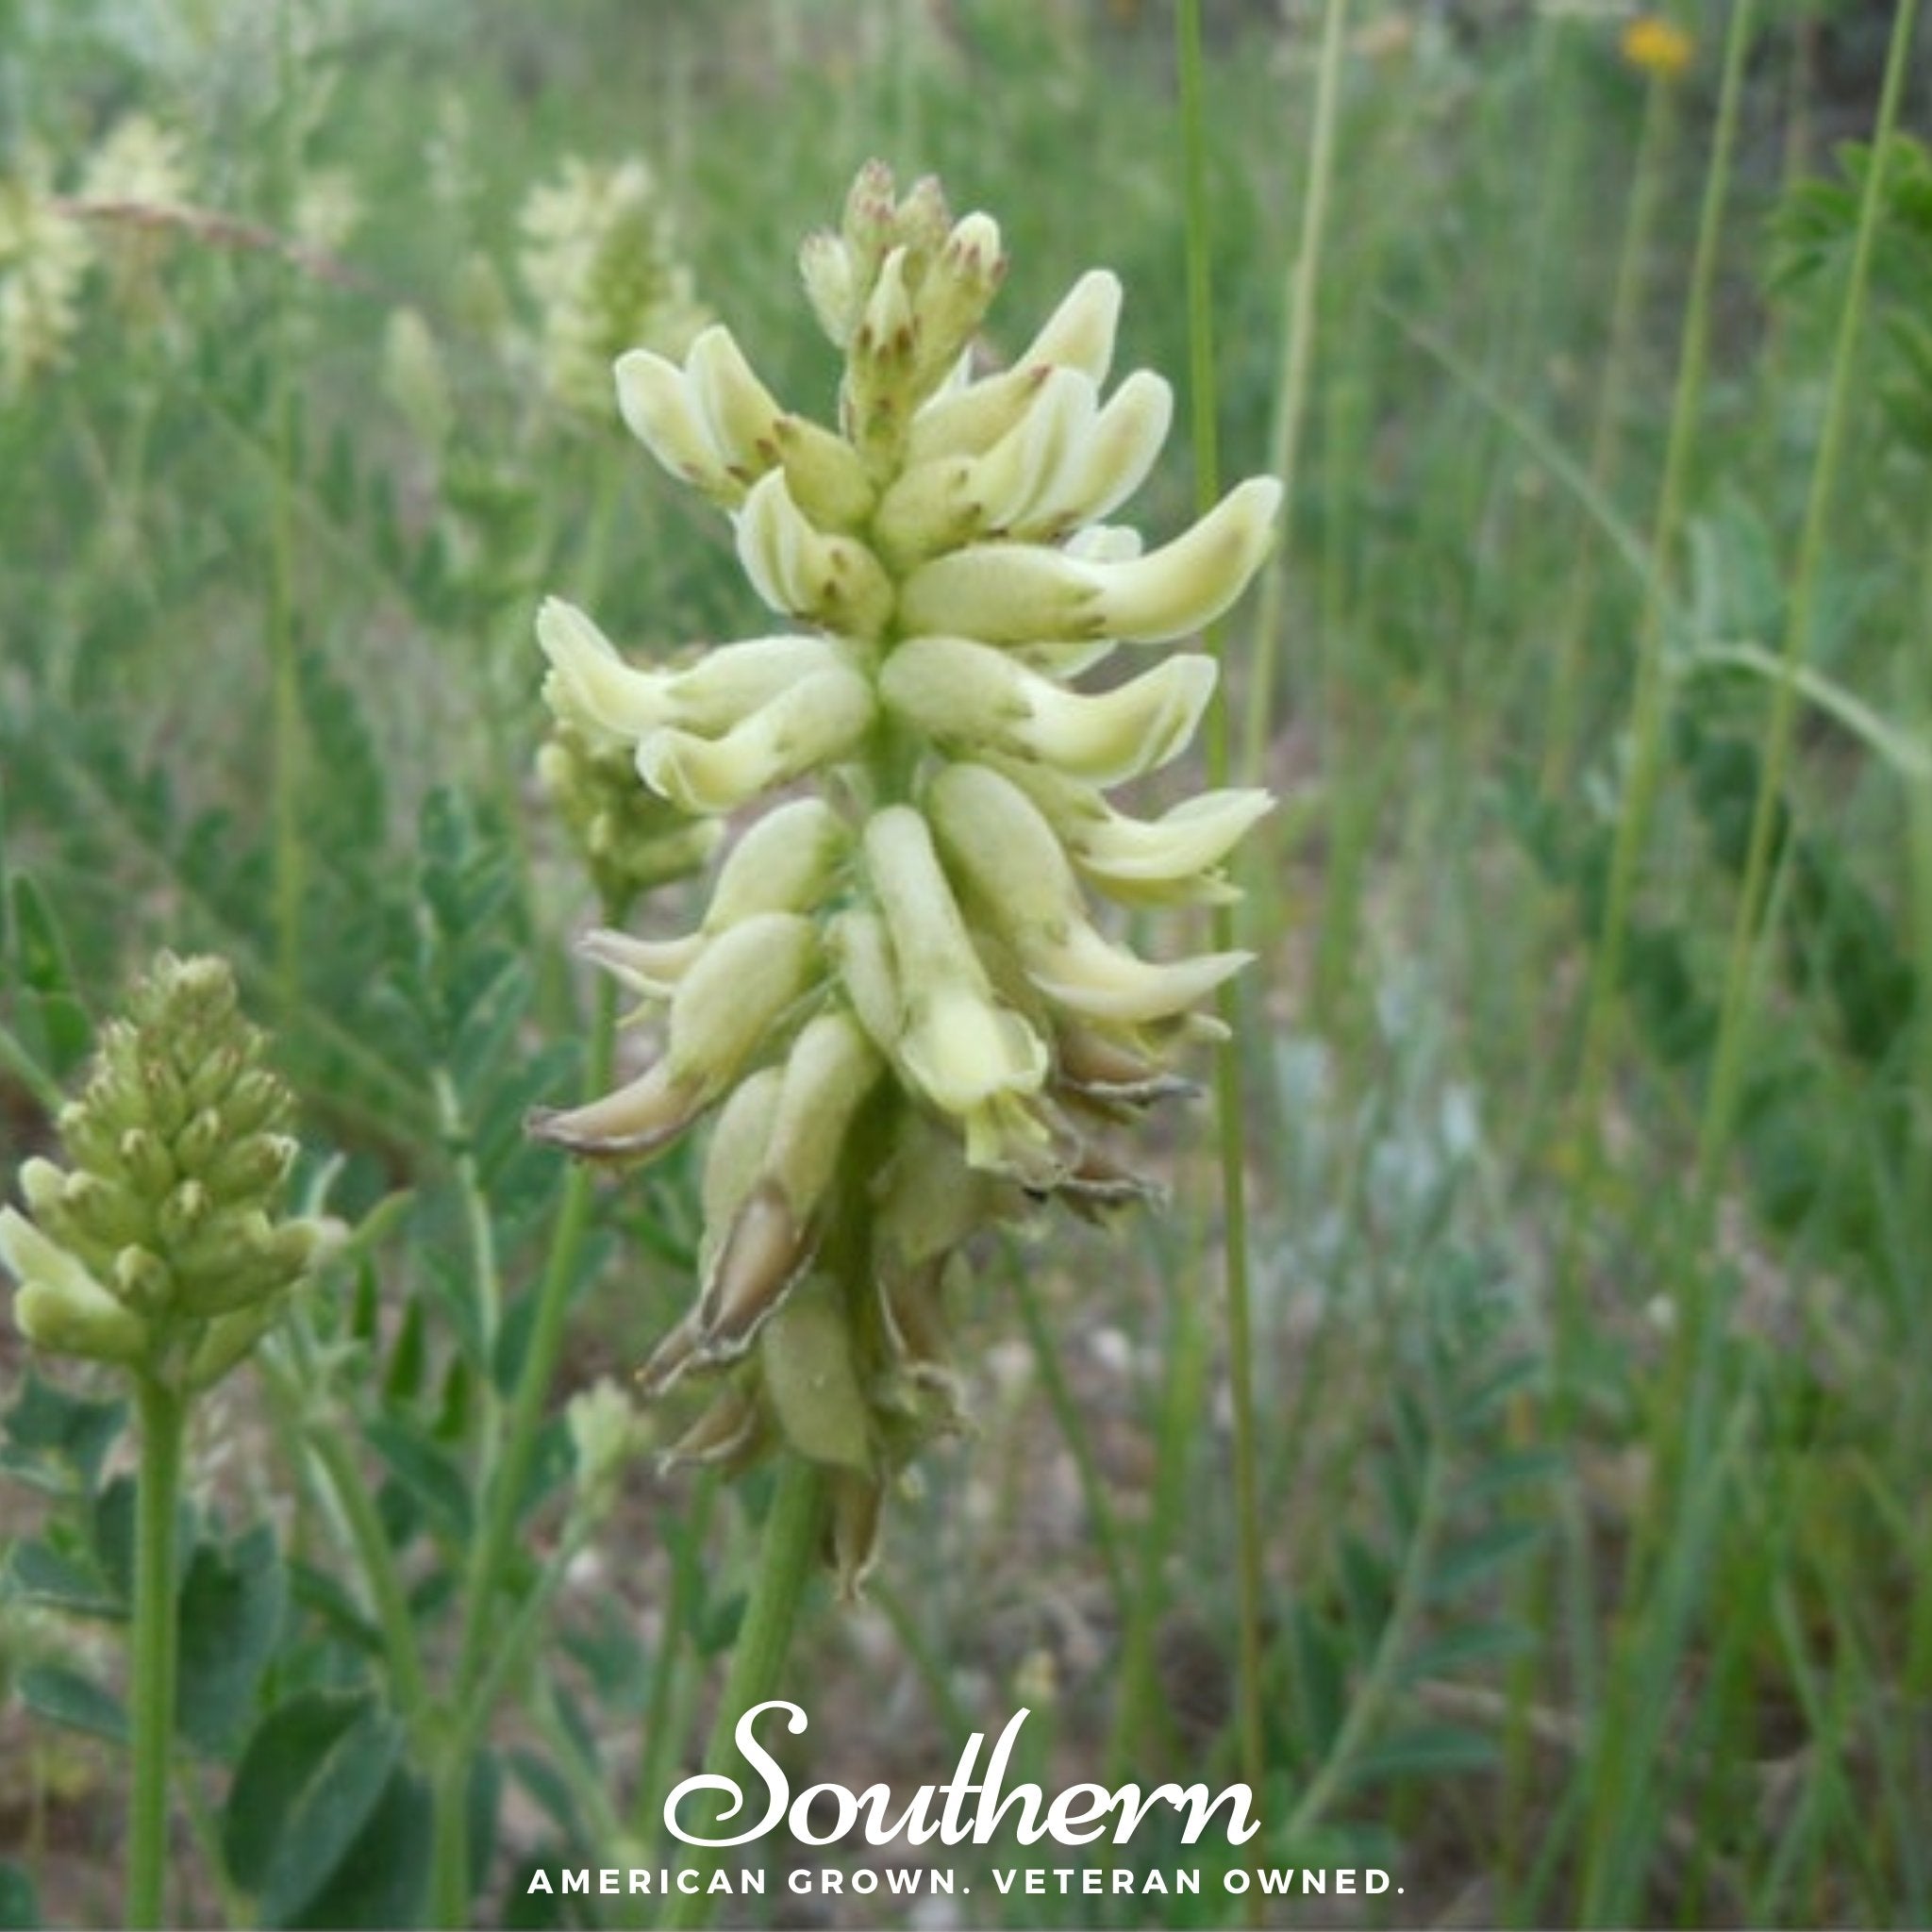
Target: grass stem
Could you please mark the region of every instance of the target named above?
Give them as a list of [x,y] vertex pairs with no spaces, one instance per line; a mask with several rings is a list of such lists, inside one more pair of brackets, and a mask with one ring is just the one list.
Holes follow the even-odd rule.
[[[1239,1642],[1239,1731],[1243,1775],[1258,1794],[1264,1773],[1262,1619],[1263,1581],[1257,1421],[1253,1390],[1253,1344],[1245,1191],[1246,1144],[1241,1058],[1235,1043],[1239,1020],[1237,994],[1224,987],[1219,1007],[1230,1036],[1217,1051],[1215,1072],[1228,1334],[1228,1371],[1232,1395]],[[1175,16],[1180,74],[1191,417],[1197,507],[1205,512],[1218,496],[1217,396],[1213,342],[1200,0],[1182,0]],[[1225,679],[1208,721],[1208,759],[1209,784],[1225,785],[1231,765]],[[1216,948],[1230,949],[1235,936],[1232,910],[1217,907],[1213,924]],[[1211,632],[1209,647],[1220,654]]]
[[[574,1163],[565,1176],[562,1198],[499,1454],[487,1478],[484,1524],[465,1575],[451,1735],[437,1782],[436,1850],[432,1869],[438,1924],[463,1924],[468,1914],[470,1860],[466,1815],[470,1757],[490,1715],[476,1696],[494,1640],[496,1603],[515,1545],[516,1532],[591,1217],[593,1177],[585,1163]],[[586,1091],[600,1093],[608,1084],[614,1048],[615,988],[608,979],[599,985]]]
[[[1296,501],[1300,451],[1317,330],[1317,303],[1333,177],[1348,0],[1324,0],[1314,108],[1298,243],[1288,278],[1283,362],[1268,456],[1268,469],[1282,481],[1291,520]],[[1288,546],[1286,532],[1264,566],[1257,592],[1254,668],[1241,766],[1244,783],[1257,783],[1264,767],[1273,722],[1274,688],[1283,623]]]
[[1817,621],[1822,561],[1843,451],[1890,154],[1917,20],[1917,0],[1897,0],[1844,298],[1837,330],[1824,409],[1788,604],[1779,677],[1774,680],[1743,872],[1727,960],[1718,1038],[1698,1146],[1697,1173],[1702,1191],[1713,1191],[1735,1121],[1774,851],[1774,839],[1796,724],[1800,678]]
[[[1622,451],[1622,430],[1638,344],[1642,298],[1668,157],[1675,90],[1670,78],[1651,78],[1614,280],[1608,332],[1591,436],[1588,475],[1595,494],[1611,501]],[[1567,787],[1577,728],[1586,642],[1594,608],[1597,578],[1598,537],[1586,525],[1567,587],[1553,671],[1542,786],[1545,797],[1558,798]]]

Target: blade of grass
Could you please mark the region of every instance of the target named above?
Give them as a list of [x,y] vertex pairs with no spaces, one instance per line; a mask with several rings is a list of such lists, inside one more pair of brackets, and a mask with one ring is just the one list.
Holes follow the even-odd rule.
[[[1238,1696],[1240,1756],[1243,1775],[1257,1794],[1263,1783],[1262,1528],[1257,1480],[1258,1448],[1253,1385],[1253,1343],[1245,1181],[1246,1143],[1240,1054],[1235,1043],[1241,1018],[1239,995],[1224,986],[1218,1005],[1230,1036],[1217,1048],[1215,1074],[1232,1404],[1239,1644]],[[1205,514],[1220,494],[1206,156],[1206,114],[1199,0],[1180,0],[1175,18],[1181,96],[1191,408],[1196,507]],[[1225,676],[1208,720],[1207,760],[1209,786],[1225,786],[1231,767]],[[1232,950],[1235,933],[1232,908],[1217,907],[1213,923],[1216,949]],[[1210,631],[1207,648],[1222,658],[1220,640]]]

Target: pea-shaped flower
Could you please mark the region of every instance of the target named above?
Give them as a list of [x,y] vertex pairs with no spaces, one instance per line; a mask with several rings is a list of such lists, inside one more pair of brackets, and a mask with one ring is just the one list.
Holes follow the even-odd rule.
[[1091,1211],[1142,1191],[1104,1140],[1140,1107],[1182,1088],[1172,1057],[1215,1025],[1198,1008],[1246,955],[1147,959],[1108,937],[1088,895],[1138,907],[1225,901],[1224,860],[1271,802],[1260,791],[1217,791],[1145,821],[1114,808],[1105,790],[1170,764],[1186,751],[1216,685],[1213,659],[1180,650],[1097,689],[1074,681],[1122,645],[1174,643],[1214,620],[1241,593],[1272,541],[1279,485],[1251,478],[1185,533],[1154,549],[1108,518],[1146,477],[1171,425],[1172,392],[1158,375],[1138,371],[1106,392],[1122,289],[1107,272],[1086,274],[1009,368],[975,375],[973,346],[1005,271],[997,226],[983,213],[954,222],[931,180],[901,198],[875,163],[854,183],[840,229],[808,240],[801,262],[810,307],[845,358],[835,428],[783,408],[722,325],[699,334],[681,363],[635,348],[615,365],[623,418],[660,463],[729,514],[749,584],[787,628],[663,668],[630,662],[583,611],[551,599],[537,621],[552,710],[585,743],[628,756],[641,787],[698,818],[728,815],[784,787],[809,790],[757,818],[723,859],[706,918],[683,937],[595,934],[587,950],[667,1019],[662,1054],[614,1096],[532,1122],[541,1137],[591,1158],[649,1155],[721,1106],[704,1166],[702,1273],[695,1302],[643,1371],[651,1391],[707,1375],[724,1383],[677,1452],[736,1468],[780,1442],[831,1472],[834,1556],[848,1586],[868,1563],[887,1477],[958,1410],[941,1302],[948,1261],[976,1228],[1049,1195]]

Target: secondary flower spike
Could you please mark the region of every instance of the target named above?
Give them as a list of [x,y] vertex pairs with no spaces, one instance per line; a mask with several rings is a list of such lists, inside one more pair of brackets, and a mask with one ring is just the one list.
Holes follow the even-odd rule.
[[161,955],[131,997],[127,1016],[106,1026],[86,1091],[57,1118],[69,1165],[36,1157],[23,1164],[19,1178],[28,1213],[0,1207],[0,1264],[19,1280],[14,1317],[26,1339],[46,1351],[121,1364],[186,1391],[207,1388],[239,1363],[280,1314],[288,1294],[323,1253],[330,1229],[321,1221],[286,1217],[282,1203],[298,1143],[287,1133],[295,1108],[291,1092],[263,1063],[268,1041],[241,1013],[233,974],[224,959]]
[[681,361],[638,347],[615,364],[621,415],[656,460],[728,516],[764,634],[666,663],[633,662],[583,611],[551,598],[537,622],[551,709],[599,758],[623,757],[644,792],[710,824],[786,787],[803,793],[761,810],[724,857],[697,929],[680,934],[594,933],[585,950],[635,993],[662,1043],[645,1068],[608,1099],[532,1118],[531,1131],[578,1155],[648,1158],[716,1108],[704,1162],[699,1275],[691,1307],[641,1372],[650,1394],[708,1382],[713,1397],[671,1453],[735,1470],[781,1446],[824,1467],[833,1502],[828,1552],[848,1590],[864,1574],[891,1475],[960,1412],[942,1302],[959,1250],[975,1230],[1053,1196],[1090,1215],[1150,1191],[1104,1142],[1152,1101],[1187,1091],[1173,1058],[1217,1025],[1197,1008],[1246,955],[1147,958],[1106,936],[1086,895],[1154,908],[1228,900],[1224,862],[1272,801],[1260,791],[1217,791],[1144,819],[1116,809],[1105,789],[1170,765],[1189,747],[1217,681],[1212,658],[1182,648],[1099,690],[1073,682],[1120,646],[1172,644],[1238,599],[1273,541],[1281,489],[1269,477],[1243,481],[1191,528],[1153,545],[1111,517],[1148,476],[1173,419],[1168,383],[1137,370],[1108,390],[1123,289],[1101,269],[1083,275],[1008,367],[976,374],[974,349],[1007,266],[996,224],[983,212],[954,220],[932,179],[899,196],[889,170],[872,162],[852,185],[839,226],[807,241],[800,263],[811,310],[845,360],[832,421],[812,421],[771,393],[724,325],[700,333]]

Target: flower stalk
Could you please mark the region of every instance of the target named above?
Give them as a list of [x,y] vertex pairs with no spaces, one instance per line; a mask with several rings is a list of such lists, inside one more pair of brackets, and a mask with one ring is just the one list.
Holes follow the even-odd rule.
[[176,1524],[187,1410],[183,1393],[154,1375],[141,1374],[134,1379],[141,1432],[130,1690],[132,1787],[129,1802],[125,1922],[131,1928],[154,1928],[166,1924],[165,1892],[168,1834],[170,1762],[175,1718],[178,1636],[175,1587]]

